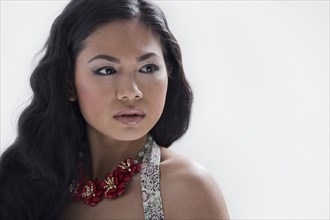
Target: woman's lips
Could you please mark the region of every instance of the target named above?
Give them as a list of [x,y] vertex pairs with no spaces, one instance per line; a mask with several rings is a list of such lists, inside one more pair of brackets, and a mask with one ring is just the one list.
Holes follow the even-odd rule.
[[117,113],[114,117],[117,120],[125,124],[130,125],[134,125],[138,123],[145,117],[145,113],[141,110],[134,108],[125,108]]
[[146,116],[142,116],[137,115],[133,116],[115,116],[114,118],[119,121],[125,124],[129,125],[133,125],[138,123]]

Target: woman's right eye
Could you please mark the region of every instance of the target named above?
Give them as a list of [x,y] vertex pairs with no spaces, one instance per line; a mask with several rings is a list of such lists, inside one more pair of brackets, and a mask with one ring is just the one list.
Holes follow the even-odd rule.
[[95,74],[102,75],[111,75],[117,72],[116,69],[110,66],[106,66],[108,67],[103,67],[98,69],[94,71]]

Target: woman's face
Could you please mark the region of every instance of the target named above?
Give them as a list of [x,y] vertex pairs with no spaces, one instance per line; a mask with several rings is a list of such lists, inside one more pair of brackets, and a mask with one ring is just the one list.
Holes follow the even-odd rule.
[[160,40],[148,27],[136,20],[131,21],[116,21],[108,23],[98,28],[85,40],[85,44],[83,49],[76,59],[75,67],[75,79],[76,95],[82,114],[86,121],[89,134],[94,136],[124,141],[135,140],[147,134],[157,122],[161,115],[164,107],[167,89],[168,77]]

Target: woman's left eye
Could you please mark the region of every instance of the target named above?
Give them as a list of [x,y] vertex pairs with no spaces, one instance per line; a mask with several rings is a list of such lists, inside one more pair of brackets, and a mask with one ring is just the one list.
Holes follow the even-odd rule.
[[159,70],[159,67],[153,64],[148,64],[144,66],[140,69],[140,72],[147,73],[151,73],[155,72]]

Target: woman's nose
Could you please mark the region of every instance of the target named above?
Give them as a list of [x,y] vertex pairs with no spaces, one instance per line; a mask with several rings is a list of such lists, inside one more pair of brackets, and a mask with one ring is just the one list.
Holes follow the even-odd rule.
[[117,99],[121,101],[127,101],[140,100],[143,96],[143,94],[138,85],[136,81],[133,76],[122,76],[117,82],[117,87],[116,91]]

